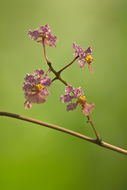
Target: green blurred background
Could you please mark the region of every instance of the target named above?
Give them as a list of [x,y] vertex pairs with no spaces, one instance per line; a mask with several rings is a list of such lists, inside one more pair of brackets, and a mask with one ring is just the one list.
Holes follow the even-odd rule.
[[[59,100],[60,95],[64,94],[64,85],[57,81],[50,88],[51,94],[45,104],[41,105],[35,105],[29,110],[24,110],[24,95],[22,89],[22,84],[26,73],[31,73],[38,68],[48,69],[45,62],[41,45],[37,44],[28,38],[27,33],[29,29],[35,29],[41,25],[49,24],[53,33],[58,37],[57,48],[48,47],[47,52],[49,59],[53,62],[54,66],[57,70],[70,62],[73,58],[72,42],[80,44],[85,50],[89,45],[93,47],[93,55],[94,59],[93,63],[94,75],[89,73],[87,66],[81,70],[76,63],[62,74],[63,78],[76,87],[81,86],[85,91],[88,101],[96,103],[94,111],[91,115],[97,129],[105,141],[127,149],[127,119],[126,115],[127,111],[127,60],[126,53],[127,49],[126,45],[127,41],[127,0],[66,0],[62,1],[56,0],[36,0],[0,0],[0,29],[1,33],[0,38],[0,84],[1,88],[0,97],[0,110],[17,113],[62,126],[69,129],[94,137],[93,131],[86,121],[79,107],[76,111],[67,113],[65,106]],[[100,189],[107,190],[127,190],[127,157],[123,155],[97,146],[72,136],[66,134],[33,124],[9,118],[1,117],[0,120],[0,189],[3,190],[43,190],[85,190],[83,189],[96,190]]]

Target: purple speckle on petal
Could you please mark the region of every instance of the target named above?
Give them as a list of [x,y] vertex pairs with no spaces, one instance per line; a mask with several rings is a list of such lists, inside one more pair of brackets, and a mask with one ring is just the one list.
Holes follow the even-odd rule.
[[71,103],[67,105],[67,111],[74,110],[76,109],[77,105],[77,103]]
[[23,89],[24,91],[28,91],[32,90],[33,86],[30,84],[24,82]]
[[72,45],[75,51],[75,56],[79,56],[82,52],[83,54],[83,50],[80,45],[79,47],[77,44],[73,43]]
[[70,102],[74,97],[74,96],[69,95],[71,94],[66,94],[62,96],[61,96],[60,100],[64,103]]
[[50,32],[50,28],[48,24],[44,25],[46,26],[41,26],[40,25],[39,30],[44,33],[49,33]]
[[75,90],[73,86],[68,86],[65,88],[65,92],[68,93],[73,92]]
[[44,74],[44,71],[43,70],[39,70],[39,69],[34,72],[34,73],[37,77],[38,74],[39,76]]
[[57,39],[57,37],[52,35],[50,32],[47,36],[48,36],[48,38],[49,46],[53,46],[56,47],[55,43]]
[[25,78],[24,79],[26,82],[33,83],[35,82],[35,78],[34,75],[31,74],[27,74]]
[[84,52],[88,55],[91,55],[92,53],[92,47],[88,47],[88,49]]
[[29,35],[29,39],[30,38],[33,40],[37,40],[40,36],[40,32],[37,30],[31,31],[33,30],[29,30],[28,35]]
[[46,77],[45,76],[42,80],[42,84],[45,86],[50,86],[51,84],[52,83],[50,78]]

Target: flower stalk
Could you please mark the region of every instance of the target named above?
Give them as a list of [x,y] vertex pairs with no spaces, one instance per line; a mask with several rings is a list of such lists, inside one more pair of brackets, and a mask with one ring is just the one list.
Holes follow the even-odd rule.
[[62,72],[69,67],[77,60],[79,56],[76,56],[71,62],[57,72],[60,73]]
[[98,143],[102,144],[101,143],[102,139],[96,129],[94,124],[89,115],[87,116],[88,120],[87,122],[90,123],[90,124],[92,127],[97,138]]

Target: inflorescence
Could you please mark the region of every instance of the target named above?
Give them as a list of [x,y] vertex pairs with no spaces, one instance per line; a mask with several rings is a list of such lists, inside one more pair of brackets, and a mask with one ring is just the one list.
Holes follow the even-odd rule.
[[82,46],[79,46],[74,43],[72,44],[75,51],[75,54],[74,54],[76,58],[78,55],[78,63],[81,69],[82,68],[83,68],[85,64],[86,63],[87,63],[89,68],[90,72],[94,72],[93,71],[91,64],[93,60],[92,55],[91,57],[92,53],[92,47],[88,47],[88,49],[86,50],[84,50],[80,47]]
[[51,32],[50,27],[48,25],[48,24],[44,26],[41,26],[35,30],[34,31],[30,30],[29,30],[28,34],[31,39],[36,41],[37,42],[42,43],[44,39],[44,43],[49,46],[53,46],[56,47],[55,43],[57,39],[55,35],[54,37]]
[[[61,80],[60,76],[57,74],[60,72],[56,72],[53,68],[50,63],[50,66],[46,54],[45,45],[57,47],[56,46],[57,37],[52,35],[49,25],[48,24],[44,26],[41,26],[35,30],[29,30],[28,34],[29,38],[41,44],[43,44],[44,52],[49,68],[48,72],[46,73],[42,70],[37,69],[33,74],[27,74],[24,80],[23,88],[26,100],[24,104],[25,109],[27,109],[31,108],[32,104],[36,103],[37,104],[41,104],[45,102],[47,98],[47,97],[50,93],[47,89],[57,77],[57,79]],[[94,107],[94,103],[92,103],[88,104],[83,90],[79,86],[76,90],[73,86],[69,85],[65,82],[63,83],[66,85],[65,92],[66,94],[60,97],[60,100],[64,103],[68,103],[67,106],[67,111],[74,110],[76,109],[79,104],[81,107],[82,113],[87,116],[91,113]],[[69,64],[62,69],[61,70],[65,69],[69,66],[76,60],[78,60],[79,68],[83,68],[85,64],[88,64],[88,69],[89,67],[90,72],[93,72],[92,66],[91,64],[93,60],[92,55],[92,47],[89,47],[85,50],[82,49],[82,47],[77,45],[78,44],[73,43],[72,45],[74,49],[75,53],[74,52],[75,59]],[[48,75],[52,69],[53,69],[56,78],[51,80],[48,76]]]
[[[88,104],[85,96],[84,95],[84,91],[80,88],[82,87],[80,87],[76,89],[72,86],[67,86],[65,89],[66,94],[60,97],[60,100],[64,103],[72,102],[68,104],[67,107],[67,111],[74,110],[75,110],[78,105],[80,105],[82,108],[83,115],[84,113],[87,117],[92,110],[93,110],[94,106],[94,104],[93,103],[89,104]],[[77,101],[73,103],[72,101],[73,99]]]
[[46,76],[46,73],[44,76],[44,71],[42,70],[37,70],[32,74],[27,74],[25,78],[24,79],[23,89],[24,91],[26,100],[24,104],[25,109],[29,109],[32,105],[34,103],[41,104],[45,102],[47,97],[50,93],[47,89],[51,84],[51,80],[50,78]]

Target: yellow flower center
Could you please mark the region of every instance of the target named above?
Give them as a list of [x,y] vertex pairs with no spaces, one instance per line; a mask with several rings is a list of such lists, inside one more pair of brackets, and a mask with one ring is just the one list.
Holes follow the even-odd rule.
[[46,87],[44,86],[43,86],[40,84],[36,85],[35,88],[39,90],[42,90]]
[[43,34],[40,34],[40,37],[43,37]]
[[86,97],[84,96],[80,96],[78,100],[77,99],[77,103],[82,104],[80,105],[84,105],[85,100],[86,102]]
[[82,101],[86,101],[86,97],[85,96],[81,96],[80,99]]
[[[45,38],[48,39],[48,37],[49,36],[45,35]],[[43,37],[43,34],[40,34],[40,37]]]
[[88,64],[90,64],[93,60],[92,56],[90,55],[88,55],[88,57],[87,55],[85,59]]

